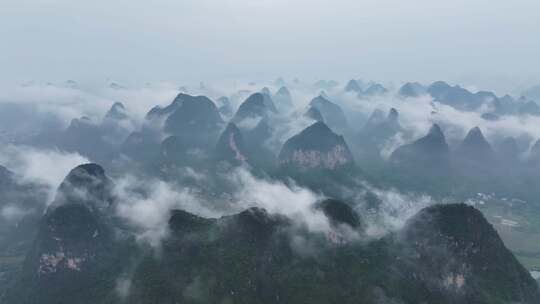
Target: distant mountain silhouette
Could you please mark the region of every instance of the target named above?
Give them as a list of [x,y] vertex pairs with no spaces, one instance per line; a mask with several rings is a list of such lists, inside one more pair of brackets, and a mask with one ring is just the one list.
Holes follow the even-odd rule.
[[451,86],[445,82],[441,81],[436,81],[428,87],[427,92],[437,101],[454,107],[461,110],[473,110],[479,108],[482,104],[491,103],[498,99],[494,93],[482,91],[475,93],[473,93],[459,86]]
[[146,119],[150,120],[157,119],[165,119],[171,114],[177,110],[182,105],[183,101],[188,95],[184,93],[179,93],[175,98],[169,105],[165,107],[157,106],[153,107],[146,115]]
[[327,125],[339,132],[343,132],[348,130],[348,125],[347,120],[343,111],[338,105],[319,95],[310,102],[310,106],[316,108],[321,113],[324,120]]
[[352,79],[347,84],[344,90],[347,92],[363,93],[362,87],[360,85],[356,80]]
[[540,116],[540,107],[536,102],[529,100],[519,106],[518,113],[521,115],[525,115]]
[[384,87],[381,84],[375,83],[366,88],[362,94],[362,95],[367,97],[372,96],[384,94],[389,91]]
[[410,144],[405,145],[398,148],[393,152],[390,159],[394,163],[398,165],[415,169],[428,174],[447,174],[448,172],[450,158],[449,157],[449,148],[444,135],[440,128],[436,123],[430,129],[427,135],[417,140]]
[[273,98],[277,107],[280,111],[289,111],[293,106],[293,102],[291,94],[287,87],[283,86],[276,92],[276,93]]
[[121,103],[119,102],[115,102],[106,114],[105,116],[105,120],[109,119],[114,120],[123,120],[128,118],[128,114],[127,114],[125,106]]
[[407,82],[400,88],[398,94],[403,97],[417,97],[422,95],[426,93],[426,87],[421,84],[417,82]]
[[461,160],[464,160],[468,162],[472,162],[476,164],[487,164],[491,162],[495,161],[495,153],[490,144],[488,143],[480,129],[481,128],[475,127],[469,131],[466,136],[455,151],[456,156]]

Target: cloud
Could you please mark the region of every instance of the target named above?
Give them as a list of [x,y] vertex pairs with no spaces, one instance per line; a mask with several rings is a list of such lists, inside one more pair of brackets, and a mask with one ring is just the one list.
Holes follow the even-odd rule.
[[314,123],[316,122],[312,119],[303,115],[303,112],[294,112],[289,115],[285,116],[275,117],[271,120],[271,125],[273,129],[273,132],[271,136],[265,143],[266,146],[277,155],[280,151],[282,146],[287,140],[296,135]]
[[380,205],[378,206],[376,211],[372,210],[365,210],[367,213],[365,217],[367,223],[366,234],[370,237],[380,238],[390,232],[397,231],[403,228],[407,220],[416,214],[422,209],[428,206],[440,203],[445,203],[445,200],[436,200],[430,196],[425,194],[411,193],[405,193],[401,192],[396,189],[378,189],[364,183],[364,187],[375,194],[380,201]]
[[93,121],[100,122],[105,114],[115,102],[122,102],[131,120],[126,127],[133,129],[132,124],[141,125],[146,114],[151,108],[157,105],[168,105],[178,93],[178,87],[171,83],[164,82],[162,83],[150,84],[137,88],[126,88],[114,89],[107,86],[91,87],[69,87],[52,84],[35,84],[23,85],[3,84],[0,88],[0,104],[13,104],[30,107],[32,115],[36,117],[50,117],[59,121],[66,127],[72,119],[84,116],[90,117]]
[[296,221],[301,224],[305,224],[308,229],[313,232],[326,232],[330,231],[330,226],[326,217],[321,212],[313,210],[313,204],[324,197],[306,188],[299,187],[293,183],[287,185],[280,181],[257,178],[243,168],[239,168],[234,171],[229,176],[232,182],[236,185],[237,189],[233,196],[238,207],[244,209],[251,207],[260,207],[265,209],[271,213],[284,215]]
[[220,215],[220,214],[204,206],[203,199],[197,196],[195,192],[188,188],[179,188],[164,181],[151,178],[146,179],[129,175],[118,179],[114,180],[114,193],[117,198],[116,207],[116,213],[122,218],[126,220],[138,231],[137,235],[140,241],[147,242],[153,246],[159,246],[160,242],[168,233],[168,221],[170,217],[170,210],[179,209],[205,217],[215,217]]
[[94,95],[81,90],[52,85],[3,85],[0,91],[0,103],[12,103],[26,105],[32,105],[37,115],[49,114],[63,122],[66,127],[72,119],[83,116],[87,116],[95,118],[100,117],[104,114],[113,103],[112,100]]
[[262,119],[262,117],[248,117],[244,119],[237,124],[239,128],[250,130],[254,129],[260,122]]
[[76,153],[69,153],[57,150],[53,150],[39,149],[27,146],[15,145],[8,145],[0,148],[0,163],[7,167],[15,173],[21,183],[32,183],[43,184],[49,188],[48,200],[47,203],[50,203],[54,197],[57,188],[68,173],[75,167],[81,164],[90,162],[87,159]]
[[0,217],[7,222],[17,222],[26,216],[31,214],[35,211],[31,209],[27,210],[23,209],[16,205],[12,204],[4,206],[0,209]]
[[463,139],[468,131],[477,125],[492,144],[498,140],[508,136],[516,137],[527,136],[533,139],[540,139],[540,117],[530,116],[505,115],[494,121],[486,120],[481,117],[486,109],[482,108],[476,111],[462,111],[450,106],[435,101],[428,95],[412,98],[397,98],[397,92],[393,91],[387,94],[366,99],[360,99],[353,94],[337,92],[331,97],[348,111],[361,113],[367,118],[376,109],[383,110],[386,114],[392,107],[399,111],[399,121],[404,131],[393,138],[383,147],[382,153],[383,157],[387,157],[396,148],[401,144],[408,143],[425,135],[433,123],[437,123],[441,126],[450,145],[454,145]]
[[299,225],[308,229],[313,232],[327,232],[331,229],[327,219],[322,213],[313,209],[313,204],[323,197],[305,188],[275,180],[257,178],[245,169],[239,168],[219,177],[229,182],[231,186],[228,191],[216,197],[211,195],[212,190],[208,188],[209,180],[215,177],[197,175],[197,186],[177,185],[156,179],[131,176],[126,176],[114,180],[116,203],[116,213],[130,223],[136,229],[139,240],[158,247],[162,239],[168,235],[168,222],[171,210],[180,209],[207,218],[218,218],[222,216],[237,213],[251,207],[258,207],[266,209],[270,213],[284,215],[292,219]]

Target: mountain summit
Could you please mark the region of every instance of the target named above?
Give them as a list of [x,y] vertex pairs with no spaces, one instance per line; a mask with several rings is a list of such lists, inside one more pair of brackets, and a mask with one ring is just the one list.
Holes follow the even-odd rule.
[[477,162],[482,162],[493,161],[495,158],[495,153],[492,148],[490,144],[488,143],[479,127],[474,127],[468,132],[466,136],[461,143],[456,151],[456,155],[461,158],[466,159]]
[[49,212],[60,206],[70,204],[82,204],[92,211],[99,212],[103,212],[112,205],[112,181],[105,175],[105,171],[100,165],[93,163],[89,163],[80,165],[70,171],[58,188],[56,198],[49,208]]
[[343,137],[336,134],[323,122],[316,122],[298,134],[286,141],[278,157],[280,165],[292,165],[304,169],[324,168],[325,169],[336,169],[354,163],[353,157]]
[[242,122],[247,119],[260,119],[267,118],[271,113],[275,113],[275,107],[269,106],[265,100],[265,96],[261,93],[254,93],[247,98],[239,107],[237,111],[232,120],[234,122],[237,124],[243,123]]
[[449,148],[444,135],[438,124],[433,124],[428,133],[423,137],[410,144],[405,145],[400,147],[393,152],[391,156],[391,160],[398,164],[425,167],[423,166],[432,167],[437,167],[448,162],[449,152]]
[[325,122],[333,129],[339,132],[343,132],[347,130],[348,126],[346,117],[343,111],[340,106],[330,101],[321,95],[316,97],[310,102],[310,106],[315,108],[319,111],[323,118]]

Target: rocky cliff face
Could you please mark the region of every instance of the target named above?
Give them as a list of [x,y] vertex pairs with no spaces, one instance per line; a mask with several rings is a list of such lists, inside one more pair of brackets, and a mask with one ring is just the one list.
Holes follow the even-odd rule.
[[343,137],[336,134],[331,130],[322,122],[317,122],[304,130],[299,134],[286,141],[278,157],[280,165],[289,165],[297,167],[301,169],[311,169],[322,168],[331,170],[350,165],[354,163],[353,157]]

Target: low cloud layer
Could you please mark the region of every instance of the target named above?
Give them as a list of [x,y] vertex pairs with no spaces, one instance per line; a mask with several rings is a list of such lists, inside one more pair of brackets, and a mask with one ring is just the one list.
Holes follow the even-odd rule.
[[90,162],[87,159],[76,153],[69,153],[56,150],[51,150],[39,149],[27,146],[9,145],[0,148],[0,164],[6,167],[14,172],[20,183],[35,183],[45,185],[49,190],[48,199],[47,203],[50,203],[54,197],[57,188],[70,170],[81,164]]
[[179,188],[173,185],[160,180],[152,179],[142,179],[132,176],[126,176],[115,180],[114,194],[117,199],[115,208],[118,215],[122,218],[126,219],[138,232],[139,240],[146,242],[154,246],[158,246],[160,242],[168,233],[168,221],[170,217],[170,211],[174,209],[181,209],[200,216],[207,217],[218,217],[220,214],[204,206],[203,199],[199,197],[188,188]]

